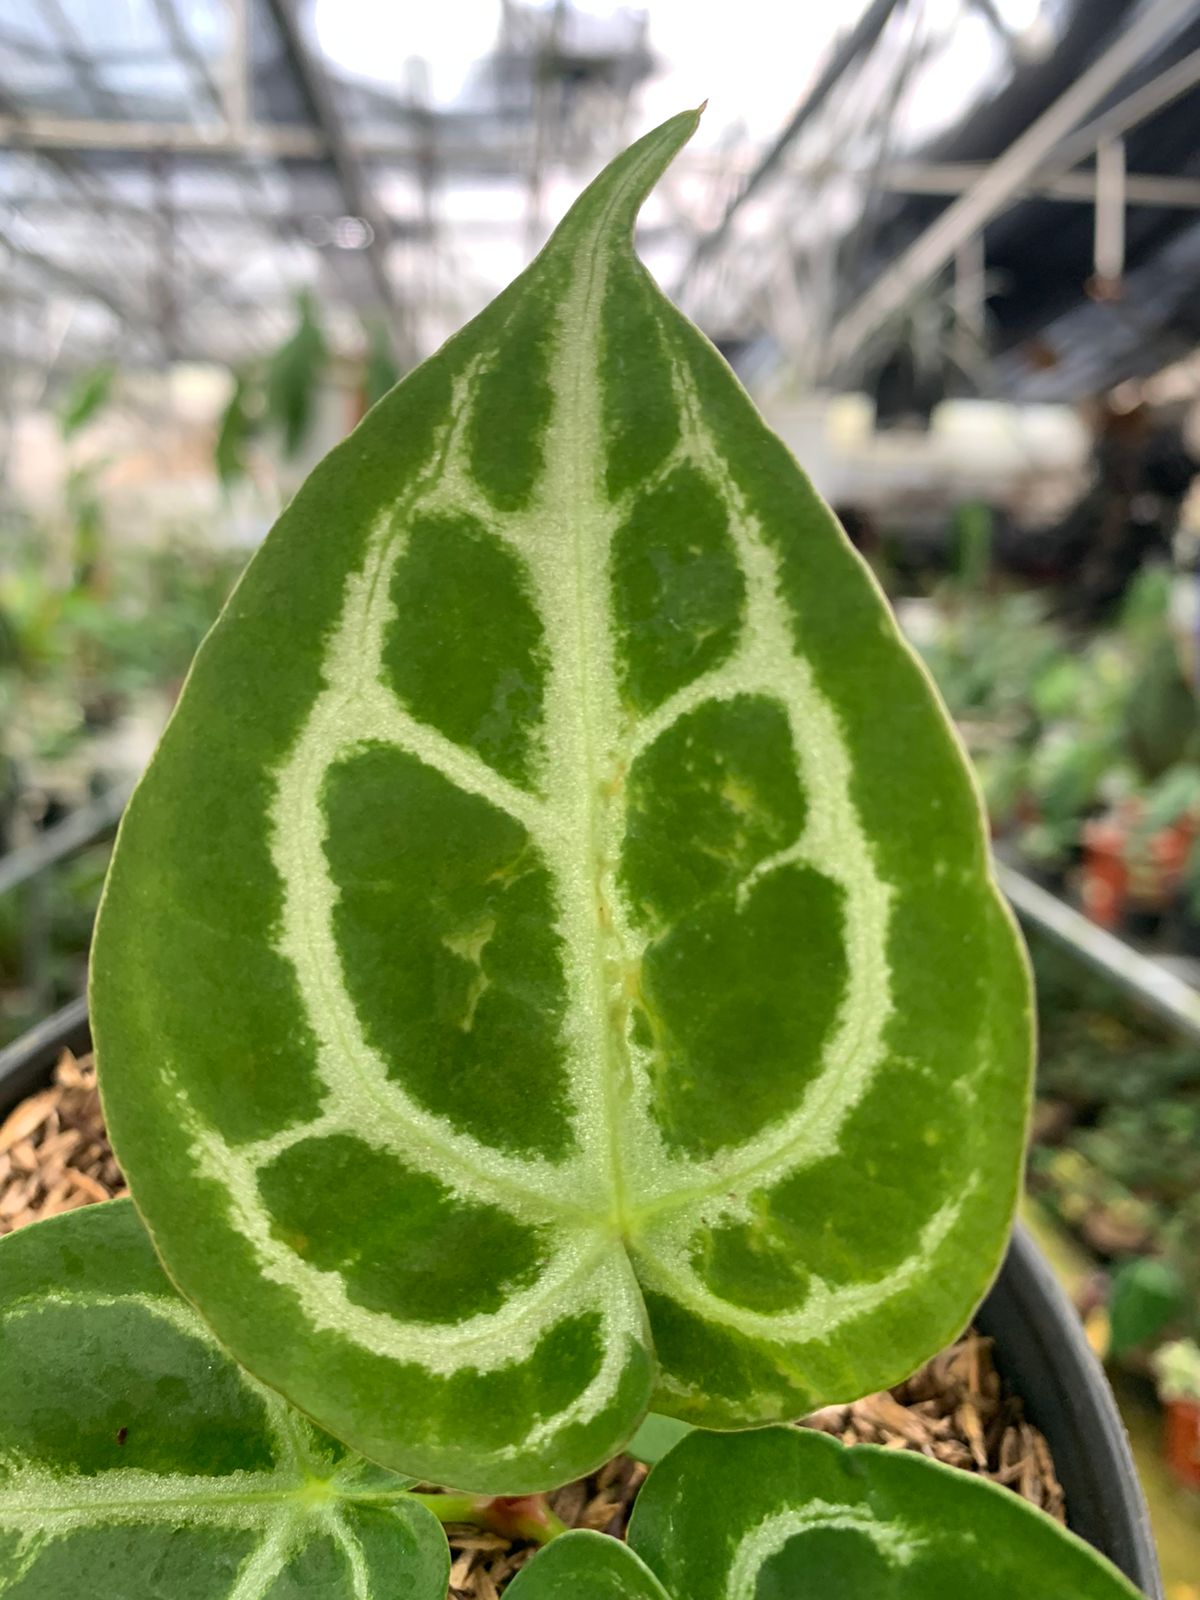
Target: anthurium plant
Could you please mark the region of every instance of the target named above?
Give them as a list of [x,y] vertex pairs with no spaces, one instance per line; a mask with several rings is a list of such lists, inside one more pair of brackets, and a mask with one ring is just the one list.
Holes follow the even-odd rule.
[[348,1449],[240,1368],[166,1277],[130,1201],[118,1201],[23,1229],[0,1245],[0,1593],[8,1600],[57,1600],[95,1585],[110,1600],[445,1600],[450,1561],[441,1522],[476,1520],[546,1545],[508,1588],[513,1600],[787,1600],[836,1594],[851,1600],[957,1600],[966,1591],[988,1600],[1128,1600],[1134,1592],[1094,1552],[1010,1492],[921,1458],[872,1447],[844,1448],[821,1434],[779,1426],[729,1436],[693,1431],[655,1467],[636,1504],[628,1545],[598,1534],[565,1531],[531,1503],[429,1493]]
[[[106,1118],[137,1203],[40,1224],[0,1245],[0,1540],[9,1600],[58,1596],[104,1572],[107,1596],[443,1598],[447,1572],[438,1519],[515,1516],[543,1550],[516,1581],[514,1596],[760,1596],[839,1593],[1129,1596],[1116,1571],[1013,1497],[928,1462],[841,1447],[786,1427],[730,1437],[686,1429],[753,1430],[896,1382],[961,1330],[1000,1264],[1017,1192],[1031,1072],[1030,991],[1021,945],[991,878],[979,803],[950,724],[863,564],[714,350],[660,294],[632,251],[637,209],[698,122],[688,112],[634,144],[584,193],[533,265],[482,314],[390,393],[310,478],[252,563],[197,657],[174,717],[123,823],[95,938],[91,1003]],[[628,1545],[559,1529],[524,1498],[588,1472],[627,1445],[654,1409],[657,1465],[638,1504]]]

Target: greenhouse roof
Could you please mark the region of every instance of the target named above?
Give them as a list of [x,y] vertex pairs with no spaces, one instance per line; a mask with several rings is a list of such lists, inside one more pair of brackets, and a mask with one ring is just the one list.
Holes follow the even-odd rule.
[[[443,8],[342,0],[8,0],[0,15],[0,245],[7,257],[0,308],[0,366],[46,376],[117,355],[126,367],[197,358],[236,366],[276,344],[291,324],[299,290],[317,290],[335,343],[356,350],[372,321],[386,328],[402,362],[427,353],[522,267],[584,180],[625,141],[674,109],[713,95],[703,131],[643,213],[642,252],[663,283],[729,349],[765,337],[793,372],[810,379],[850,370],[889,313],[870,302],[887,296],[891,257],[933,231],[1063,89],[1064,67],[1081,74],[1113,57],[1109,81],[1076,119],[1083,124],[1168,65],[1200,75],[1183,43],[1200,7],[1189,0],[865,0],[797,11],[770,0],[742,0],[738,51],[715,29],[698,27],[689,0],[652,0],[647,11],[595,0],[461,0]],[[1059,183],[1055,221],[1087,242],[1095,189],[1086,150]],[[1070,309],[1082,291],[1073,255],[1051,305],[1025,307],[1035,324]],[[986,232],[1019,191],[984,216],[974,233],[1000,250],[1029,201]],[[1092,40],[1074,59],[1064,53],[1087,14]],[[1146,172],[1175,175],[1195,154],[1177,147],[1170,164]],[[1190,217],[1180,190],[1167,207],[1175,224]],[[951,248],[926,275],[936,282],[957,255]],[[1129,224],[1134,250],[1145,227],[1146,206]],[[998,313],[1029,335],[1015,302]],[[1141,27],[1140,45],[1116,56]]]

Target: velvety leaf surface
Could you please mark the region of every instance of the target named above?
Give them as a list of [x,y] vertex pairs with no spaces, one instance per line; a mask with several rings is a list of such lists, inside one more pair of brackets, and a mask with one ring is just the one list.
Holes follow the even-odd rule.
[[[694,1433],[677,1446],[651,1473],[634,1507],[628,1539],[674,1600],[995,1600],[1132,1600],[1138,1593],[1105,1558],[1016,1495],[994,1484],[912,1453],[871,1446],[846,1447],[819,1432],[792,1428],[772,1428],[731,1436]],[[634,1600],[642,1593],[632,1585],[625,1592]]]
[[658,1581],[629,1547],[606,1535],[579,1529],[558,1537],[537,1554],[506,1589],[506,1600],[671,1600]]
[[716,1427],[776,1420],[893,1383],[960,1330],[999,1263],[1015,1197],[1031,1068],[1028,982],[1017,939],[990,878],[979,804],[950,727],[864,566],[714,350],[660,295],[631,250],[637,207],[696,125],[692,113],[668,121],[616,161],[582,197],[536,262],[492,306],[396,388],[312,476],[255,558],[197,659],[172,724],[125,817],[96,937],[91,995],[105,1109],[117,1149],[171,1275],[245,1365],[366,1455],[424,1478],[481,1491],[521,1492],[578,1477],[623,1446],[648,1406]]
[[446,1540],[434,1515],[403,1492],[409,1483],[351,1454],[238,1368],[166,1279],[130,1201],[114,1201],[27,1227],[0,1240],[0,1595],[8,1600],[262,1600],[445,1600],[450,1559]]

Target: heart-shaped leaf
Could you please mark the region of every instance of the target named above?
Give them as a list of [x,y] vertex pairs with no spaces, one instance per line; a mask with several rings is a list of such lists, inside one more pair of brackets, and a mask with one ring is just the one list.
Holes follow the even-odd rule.
[[205,645],[122,828],[97,932],[91,991],[102,1091],[116,1147],[170,1273],[241,1362],[367,1456],[434,1481],[515,1494],[578,1476],[622,1447],[648,1407],[719,1427],[777,1420],[896,1381],[960,1330],[999,1264],[1016,1194],[1030,1074],[1029,989],[1018,939],[991,880],[978,800],[949,724],[864,566],[712,347],[661,297],[631,250],[637,208],[696,124],[691,113],[664,124],[615,161],[579,200],[533,265],[476,320],[395,389],[313,475],[255,558]]
[[290,1600],[299,1594],[329,1600],[445,1600],[450,1559],[446,1540],[434,1515],[405,1492],[407,1482],[352,1455],[237,1367],[165,1277],[130,1201],[117,1201],[36,1224],[0,1240],[0,1589],[6,1600],[55,1600],[97,1594],[103,1600]]
[[654,1575],[628,1546],[597,1532],[578,1530],[559,1536],[522,1569],[506,1591],[506,1600],[671,1600]]
[[[1011,1491],[917,1454],[864,1445],[847,1449],[822,1433],[794,1428],[772,1428],[733,1436],[693,1433],[653,1469],[634,1507],[628,1541],[674,1600],[963,1600],[1135,1600],[1137,1592],[1107,1560]],[[639,1600],[643,1592],[632,1580],[627,1588],[597,1592]],[[531,1582],[543,1555],[528,1568],[531,1597],[540,1595]]]

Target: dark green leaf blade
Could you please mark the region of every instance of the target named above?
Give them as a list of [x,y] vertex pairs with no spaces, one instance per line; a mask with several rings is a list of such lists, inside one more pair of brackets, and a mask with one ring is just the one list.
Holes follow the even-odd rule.
[[606,1535],[579,1529],[557,1537],[519,1572],[505,1594],[513,1600],[671,1600],[656,1578],[629,1547]]
[[241,1362],[366,1455],[435,1482],[515,1494],[579,1477],[625,1444],[648,1407],[713,1426],[773,1421],[898,1380],[960,1329],[998,1266],[1015,1202],[1032,1064],[1028,980],[1016,933],[991,880],[979,802],[949,724],[860,560],[714,351],[659,294],[631,249],[636,210],[697,123],[689,112],[638,141],[585,192],[534,265],[444,349],[401,382],[311,477],[253,562],[196,662],[177,713],[123,823],[95,940],[91,999],[106,1112],[117,1149],[170,1272]]
[[237,1368],[165,1278],[130,1201],[116,1201],[31,1226],[0,1240],[0,1593],[8,1600],[55,1600],[100,1590],[106,1600],[280,1600],[303,1592],[330,1600],[444,1600],[450,1564],[445,1538],[434,1515],[404,1492],[409,1483],[354,1456]]
[[676,1446],[651,1473],[634,1507],[628,1540],[676,1600],[833,1600],[963,1600],[1135,1600],[1137,1592],[1104,1557],[1011,1491],[915,1454],[866,1445],[847,1448],[819,1432],[795,1428],[771,1428],[728,1437],[696,1432]]

